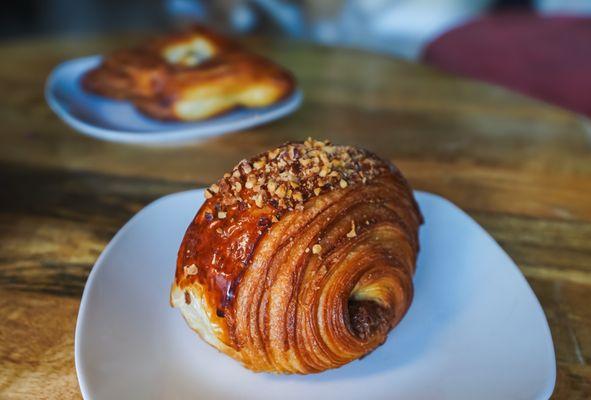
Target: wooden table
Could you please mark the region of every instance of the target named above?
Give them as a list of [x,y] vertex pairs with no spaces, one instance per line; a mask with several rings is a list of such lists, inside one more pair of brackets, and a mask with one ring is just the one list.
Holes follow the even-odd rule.
[[162,195],[209,184],[242,158],[289,140],[301,140],[309,136],[363,146],[395,161],[417,189],[435,192],[455,202],[483,225],[515,260],[540,299],[551,327],[559,366],[555,398],[583,398],[591,396],[591,127],[583,118],[495,87],[450,76],[419,66],[380,55],[277,41],[251,40],[251,45],[293,69],[305,93],[305,103],[296,114],[266,126],[182,147],[144,147],[102,142],[76,134],[49,111],[43,97],[44,80],[54,65],[67,59],[105,51],[130,39],[112,38],[66,38],[0,43],[0,268],[0,399],[80,398],[74,367],[73,340],[78,304],[88,274],[100,252],[119,228],[142,207]]

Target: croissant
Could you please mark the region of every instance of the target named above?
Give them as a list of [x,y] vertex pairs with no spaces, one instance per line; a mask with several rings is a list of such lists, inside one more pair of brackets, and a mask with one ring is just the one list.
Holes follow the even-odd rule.
[[242,161],[229,173],[205,191],[206,200],[189,226],[179,249],[175,276],[171,291],[171,304],[179,309],[189,326],[211,345],[255,371],[308,374],[338,367],[364,356],[386,341],[388,334],[404,316],[413,298],[413,277],[419,245],[418,232],[422,217],[410,187],[400,172],[391,164],[364,150],[309,139],[303,143],[288,143],[251,159]]

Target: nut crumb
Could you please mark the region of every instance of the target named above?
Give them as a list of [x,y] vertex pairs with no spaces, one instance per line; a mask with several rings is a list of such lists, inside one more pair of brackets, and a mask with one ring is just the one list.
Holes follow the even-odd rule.
[[255,199],[255,203],[257,207],[262,208],[263,206],[263,201],[262,196],[263,195],[259,194],[258,195]]
[[192,265],[185,266],[184,269],[186,275],[196,275],[198,272],[198,267],[194,264],[190,264]]
[[277,184],[272,180],[270,180],[267,185],[267,188],[270,194],[274,194],[277,188]]
[[347,234],[346,236],[349,238],[352,238],[357,236],[356,230],[355,223],[353,220],[351,223],[351,229]]
[[280,199],[284,198],[286,194],[286,190],[284,186],[282,185],[278,187],[274,192]]
[[320,254],[320,253],[322,249],[321,245],[317,244],[315,244],[312,248],[312,253],[315,254]]
[[244,173],[245,174],[249,174],[252,170],[252,168],[248,162],[246,162],[242,165],[242,169]]
[[219,219],[225,219],[227,215],[227,213],[223,211],[219,211],[217,215]]

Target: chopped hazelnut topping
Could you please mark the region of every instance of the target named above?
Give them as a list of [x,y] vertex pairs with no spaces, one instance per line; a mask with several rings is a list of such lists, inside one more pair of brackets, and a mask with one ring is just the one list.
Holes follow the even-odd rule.
[[322,249],[321,245],[317,244],[315,244],[312,248],[312,253],[315,254],[320,254],[320,253]]
[[310,138],[303,143],[289,143],[259,155],[249,160],[242,160],[232,171],[210,187],[205,193],[206,198],[216,202],[214,213],[221,219],[226,218],[226,212],[231,210],[236,204],[244,204],[247,208],[255,206],[262,208],[269,205],[279,217],[283,212],[293,210],[303,210],[305,202],[314,196],[356,184],[363,184],[383,173],[390,171],[392,167],[389,163],[381,160],[371,153],[353,147],[332,145],[327,142],[314,140]]

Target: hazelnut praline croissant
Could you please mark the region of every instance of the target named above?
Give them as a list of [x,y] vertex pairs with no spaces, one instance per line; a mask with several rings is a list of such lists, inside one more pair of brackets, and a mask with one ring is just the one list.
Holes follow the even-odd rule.
[[303,143],[289,143],[240,163],[217,183],[206,190],[206,200],[188,228],[179,250],[175,277],[171,292],[171,304],[179,309],[190,327],[211,345],[255,371],[308,374],[335,368],[366,355],[384,342],[388,334],[403,318],[413,299],[413,276],[419,247],[418,231],[422,218],[408,183],[394,166],[369,152],[348,146],[335,146],[310,139]]

